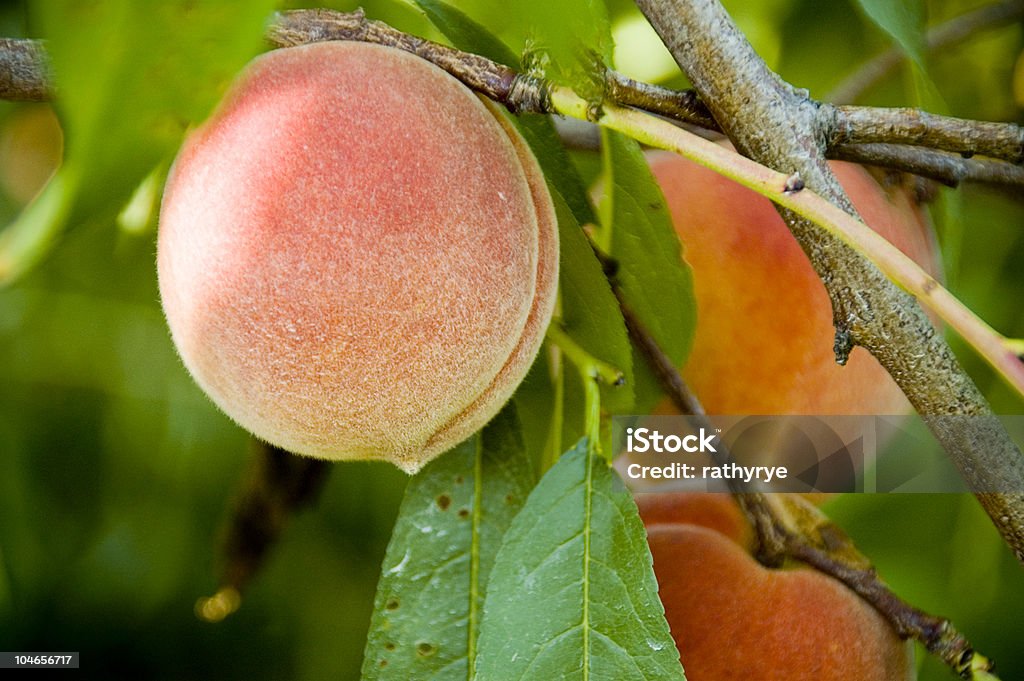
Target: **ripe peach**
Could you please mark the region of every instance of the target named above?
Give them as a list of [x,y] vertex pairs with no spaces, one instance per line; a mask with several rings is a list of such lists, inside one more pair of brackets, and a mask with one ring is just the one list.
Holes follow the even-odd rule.
[[330,459],[385,459],[411,472],[482,427],[504,404],[527,371],[538,350],[553,309],[557,282],[558,250],[554,210],[539,168],[519,134],[497,113],[454,78],[415,56],[391,48],[359,43],[321,43],[271,52],[252,61],[210,120],[188,138],[169,176],[162,205],[158,243],[158,268],[161,297],[174,342],[192,376],[222,410],[257,437],[296,453]]
[[659,525],[695,525],[713,530],[722,535],[745,547],[751,546],[752,536],[751,530],[734,498],[730,494],[690,492],[676,493],[647,493],[635,495],[636,502],[645,527],[649,528]]
[[[906,413],[910,407],[899,388],[872,356],[860,347],[853,350],[846,367],[837,366],[832,348],[833,327],[831,306],[823,286],[793,237],[768,200],[701,166],[668,152],[650,152],[648,162],[665,196],[675,226],[684,246],[684,257],[693,269],[698,321],[693,349],[682,373],[709,414],[885,415]],[[866,223],[937,277],[940,269],[927,216],[902,186],[884,188],[861,166],[835,161],[832,167]]]
[[773,570],[762,567],[736,542],[749,534],[738,534],[729,517],[738,512],[728,495],[680,494],[652,495],[638,499],[648,531],[660,596],[689,681],[725,681],[729,679],[807,681],[855,680],[892,681],[914,678],[910,649],[878,613],[847,588],[831,578],[807,568]]

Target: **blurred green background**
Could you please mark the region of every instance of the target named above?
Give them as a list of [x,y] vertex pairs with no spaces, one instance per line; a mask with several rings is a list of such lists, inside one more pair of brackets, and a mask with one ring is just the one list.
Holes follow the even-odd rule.
[[[90,184],[89,198],[75,209],[52,253],[25,279],[0,291],[0,649],[11,651],[82,651],[81,678],[206,679],[357,679],[379,567],[406,477],[386,464],[337,464],[316,508],[296,517],[237,613],[219,625],[200,622],[192,612],[196,599],[214,592],[215,539],[249,460],[248,437],[213,407],[188,376],[173,351],[160,309],[155,278],[155,213],[143,194],[132,213],[117,219],[128,198],[121,184]],[[1004,679],[1024,678],[1024,574],[972,498],[954,496],[894,495],[839,497],[829,508],[900,594],[924,609],[950,616],[980,650],[997,660]],[[1024,337],[1024,202],[993,191],[970,187],[946,194],[937,209],[952,290],[992,325],[1011,336]],[[725,2],[756,46],[784,77],[821,97],[857,64],[890,44],[854,3],[783,0],[756,2]],[[928,70],[949,112],[964,117],[1022,121],[1024,78],[1021,26],[995,30],[929,60]],[[39,188],[60,155],[60,136],[48,105],[0,103],[0,219],[10,224]],[[627,0],[609,1],[619,65],[632,75],[682,85],[655,39]],[[999,413],[1024,414],[1024,406],[956,339],[950,340]],[[361,3],[368,15],[436,39],[419,12],[398,0]],[[38,36],[36,13],[22,2],[0,6],[0,36]],[[891,105],[912,103],[910,79],[901,71],[870,92],[866,102]],[[517,3],[480,0],[463,4],[467,12],[493,29]],[[104,147],[117,149],[119,103],[116,91],[107,94]],[[958,0],[928,3],[930,22],[955,15],[979,3]],[[952,674],[930,659],[924,660],[921,679],[952,679]],[[511,28],[503,36],[518,50],[524,37]],[[594,168],[593,157],[579,154],[579,167]],[[77,167],[89,173],[88,158],[77,158]],[[352,10],[356,2],[323,3]]]

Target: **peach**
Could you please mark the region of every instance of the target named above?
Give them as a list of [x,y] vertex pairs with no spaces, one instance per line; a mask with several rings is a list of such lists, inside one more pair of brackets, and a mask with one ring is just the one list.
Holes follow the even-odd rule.
[[[827,294],[802,250],[768,200],[697,164],[666,152],[650,152],[648,162],[665,196],[671,216],[684,247],[684,257],[693,269],[698,322],[692,351],[682,373],[709,414],[887,415],[907,413],[909,405],[899,388],[872,356],[860,347],[854,349],[845,368],[836,364],[834,357],[832,311]],[[940,275],[933,238],[926,214],[901,185],[883,188],[865,168],[854,164],[835,162],[831,165],[865,222],[936,277]]]
[[694,525],[657,525],[648,531],[662,602],[689,681],[722,681],[741,678],[750,681],[785,679],[789,681],[892,681],[913,678],[912,659],[907,646],[880,615],[845,587],[831,578],[808,569],[768,570],[760,565],[738,545],[713,530]]
[[335,460],[382,459],[411,472],[481,428],[505,403],[534,360],[553,310],[558,274],[558,249],[554,208],[538,165],[522,139],[500,114],[441,69],[400,50],[362,43],[319,43],[267,53],[250,63],[211,118],[188,138],[169,175],[161,209],[157,260],[162,303],[178,353],[198,384],[227,415],[259,438],[299,454]]
[[691,492],[673,493],[646,493],[636,495],[635,499],[645,527],[649,528],[659,525],[695,525],[713,530],[743,546],[751,546],[753,537],[751,529],[733,496],[725,493],[707,493]]
[[738,511],[725,507],[732,500],[726,495],[687,494],[679,495],[651,495],[644,513],[644,499],[640,498],[660,594],[673,637],[679,649],[688,681],[725,681],[729,679],[807,681],[895,681],[914,678],[911,649],[875,610],[836,580],[808,568],[772,570],[762,567],[737,543],[743,535],[729,518]]

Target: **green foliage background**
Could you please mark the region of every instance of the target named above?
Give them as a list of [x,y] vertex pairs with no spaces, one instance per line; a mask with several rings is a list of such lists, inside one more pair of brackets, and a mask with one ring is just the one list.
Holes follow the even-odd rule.
[[[214,591],[214,539],[248,460],[248,437],[214,408],[188,377],[173,351],[159,307],[154,264],[155,215],[121,226],[115,219],[134,188],[155,165],[168,160],[185,125],[203,116],[230,75],[209,67],[258,49],[262,19],[230,10],[160,14],[170,23],[142,39],[116,32],[104,37],[109,53],[103,72],[90,74],[109,86],[74,93],[59,111],[67,129],[67,164],[77,175],[61,226],[67,231],[41,266],[13,287],[0,289],[0,650],[81,650],[83,678],[358,679],[379,571],[407,477],[385,464],[354,463],[336,466],[317,508],[296,518],[237,614],[218,626],[199,622],[191,612],[196,599]],[[919,606],[951,617],[979,649],[997,660],[1004,679],[1024,678],[1019,612],[1024,611],[1024,575],[971,498],[894,495],[839,498],[829,508],[899,593]],[[942,234],[952,290],[995,327],[1012,336],[1024,336],[1024,267],[1024,202],[969,186],[942,203]],[[858,63],[890,45],[890,39],[853,3],[783,0],[755,3],[725,2],[758,49],[784,77],[821,97]],[[927,60],[927,73],[951,114],[973,118],[1022,121],[1021,30],[1019,26],[980,35],[969,44]],[[560,49],[559,32],[571,25],[553,9],[559,2],[472,0],[457,4],[470,16],[500,35],[513,50]],[[571,11],[608,13],[614,37],[631,37],[614,54],[621,65],[643,64],[638,76],[656,75],[665,58],[653,35],[639,32],[636,11],[628,1],[580,2]],[[435,40],[443,37],[416,8],[398,0],[360,2],[370,16]],[[0,35],[36,37],[47,23],[38,8],[12,2],[0,8]],[[953,338],[960,357],[1001,413],[1022,413],[1022,404]],[[871,104],[912,104],[922,75],[893,76],[869,94]],[[126,92],[115,85],[121,69],[146,64],[170,70],[146,92]],[[196,58],[164,63],[155,40],[208,33],[217,37],[187,45]],[[0,146],[20,144],[7,136],[11,122],[35,105],[0,103]],[[927,3],[929,22],[945,19],[977,3],[953,0]],[[15,222],[22,203],[0,181],[0,219]],[[576,153],[573,160],[589,182],[595,179],[601,162],[595,155]],[[203,82],[186,103],[167,97],[167,89]],[[922,679],[948,679],[952,676],[931,659],[923,662]],[[16,153],[0,155],[0,176],[20,173]],[[49,25],[49,35],[75,34],[76,25]],[[522,413],[528,447],[535,416]],[[146,106],[169,118],[139,119]],[[1017,61],[1017,102],[1010,89]],[[217,41],[235,46],[207,53]],[[598,51],[609,51],[595,28]],[[322,3],[351,10],[356,3]]]

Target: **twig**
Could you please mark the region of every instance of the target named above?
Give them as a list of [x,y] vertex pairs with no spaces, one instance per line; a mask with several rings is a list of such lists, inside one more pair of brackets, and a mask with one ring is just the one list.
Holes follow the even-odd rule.
[[[890,144],[852,144],[837,146],[827,151],[827,158],[858,163],[911,174],[954,188],[966,183],[984,184],[1005,191],[1010,198],[1024,201],[1024,165],[1016,165],[1004,161],[981,158],[964,159],[961,155],[918,147]],[[573,149],[596,151],[600,148],[599,125],[578,119],[555,117],[555,126],[564,144]],[[690,131],[709,139],[719,139],[724,136],[707,128],[693,126]]]
[[[909,292],[958,332],[1012,386],[1024,397],[1024,366],[1006,346],[1006,339],[979,318],[912,260],[856,218],[809,190],[794,192],[786,191],[787,176],[760,165],[648,114],[610,104],[602,108],[601,124],[624,133],[646,144],[672,151],[703,165],[769,198],[776,203],[828,230],[852,249],[870,259],[887,278]],[[552,92],[552,100],[557,110],[565,114],[583,116],[592,104],[563,88],[554,88]],[[980,491],[1007,490],[1002,486],[996,487],[976,476],[972,488]],[[1022,463],[1017,472],[1018,485],[1010,485],[1011,489],[1024,489],[1024,460],[1018,456]],[[934,331],[929,324],[928,333],[934,337]]]
[[[550,113],[542,81],[520,74],[500,64],[397,31],[384,23],[368,20],[360,11],[347,14],[326,10],[297,10],[279,14],[268,30],[268,41],[280,47],[334,39],[358,40],[391,46],[409,51],[445,69],[479,92],[517,112]],[[825,150],[827,158],[875,157],[880,166],[917,174],[945,183],[962,182],[991,183],[1012,188],[1024,187],[1017,168],[1002,166],[1000,161],[964,160],[956,165],[931,159],[922,161],[927,155],[872,149],[859,152],[837,142]],[[674,90],[633,80],[615,71],[606,70],[605,89],[608,99],[670,118],[683,124],[712,131],[721,130],[694,90]],[[31,40],[0,40],[0,99],[43,101],[53,97],[42,43]],[[1005,124],[987,124],[993,126],[996,133],[1005,137]],[[981,131],[980,148],[989,146],[986,129]],[[874,112],[886,109],[865,111],[864,116],[870,122]],[[878,137],[877,130],[864,134]],[[882,139],[888,143],[900,140]]]
[[[891,144],[842,144],[832,148],[829,158],[877,166],[906,172],[936,180],[947,186],[956,187],[965,182],[975,182],[1010,188],[1024,188],[1024,165],[1016,165],[1003,161],[979,158],[967,159],[958,154],[925,148]],[[1021,198],[1018,191],[1016,197]]]
[[624,106],[629,106],[667,117],[682,123],[720,132],[720,128],[707,108],[694,90],[676,90],[633,80],[622,74],[609,69],[605,71],[605,83],[606,97]]
[[[1007,0],[999,3],[984,6],[961,15],[927,31],[925,48],[929,52],[934,52],[959,44],[979,32],[1009,24],[1024,17],[1024,0]],[[852,103],[890,73],[906,59],[906,52],[894,47],[874,57],[844,79],[824,99],[836,104]]]
[[620,386],[624,384],[624,375],[620,369],[593,356],[575,342],[556,319],[549,327],[546,335],[548,340],[558,346],[568,359],[590,379],[596,380],[600,383],[609,386]]
[[[927,614],[899,598],[880,578],[865,556],[858,551],[846,534],[815,507],[795,494],[765,494],[748,491],[742,480],[729,479],[730,488],[757,536],[757,559],[767,567],[780,567],[787,558],[798,560],[838,580],[860,596],[887,619],[901,638],[914,638],[939,657],[964,679],[992,679],[992,664],[984,657],[977,654],[949,620]],[[699,400],[691,391],[678,370],[618,293],[614,277],[609,277],[632,341],[657,377],[662,388],[682,414],[702,418],[705,412]],[[728,460],[731,455],[723,445],[716,456]],[[697,424],[709,428],[711,423],[698,420]]]
[[[939,657],[964,679],[993,679],[991,663],[975,651],[949,620],[927,614],[899,598],[880,578],[866,557],[858,551],[846,534],[815,507],[796,495],[749,492],[742,480],[730,478],[728,483],[744,514],[755,530],[758,546],[756,553],[759,561],[769,567],[780,567],[786,558],[798,560],[838,580],[860,596],[888,620],[901,638],[914,638]],[[662,350],[621,296],[614,275],[610,273],[608,279],[617,298],[631,340],[658,379],[661,386],[681,414],[699,418],[697,424],[710,429],[710,422],[700,422],[706,412],[698,398],[692,393],[675,364]],[[728,460],[730,455],[726,447],[720,446],[716,456]],[[614,272],[614,268],[605,267],[606,272]],[[599,253],[602,260],[607,262],[607,257]]]
[[0,39],[0,99],[19,101],[47,101],[52,97],[47,56],[44,46],[38,40]]
[[298,511],[316,502],[331,469],[330,462],[295,455],[273,446],[253,440],[254,453],[249,472],[243,481],[222,534],[220,587],[214,596],[200,599],[195,606],[196,614],[202,619],[213,622],[222,620],[236,610],[241,602],[241,592],[258,571],[289,520]]
[[920,146],[956,153],[969,157],[977,154],[1018,164],[1024,162],[1024,128],[1012,123],[984,122],[937,115],[911,108],[889,108],[823,105],[819,116],[829,149],[847,144],[887,143]]
[[394,47],[417,55],[456,76],[468,86],[515,112],[546,112],[550,110],[546,100],[547,92],[542,82],[491,60],[401,32],[382,22],[367,19],[361,9],[348,14],[330,10],[295,10],[279,13],[268,31],[268,40],[279,48],[330,40],[352,40]]
[[614,279],[610,278],[630,339],[641,351],[668,396],[675,406],[682,414],[697,415],[704,415],[703,407],[683,379],[676,366],[647,331],[640,320],[624,300],[619,287],[615,284]]
[[624,384],[624,376],[621,370],[593,356],[574,341],[563,328],[560,321],[556,319],[549,325],[546,336],[547,340],[560,350],[573,366],[579,371],[584,393],[584,432],[588,438],[588,451],[609,457],[601,442],[601,424],[602,416],[599,385],[617,387]]
[[928,614],[899,598],[880,578],[868,559],[859,552],[845,533],[809,502],[798,495],[786,494],[762,495],[740,497],[741,506],[762,506],[754,512],[760,517],[770,517],[768,532],[773,536],[761,546],[781,546],[782,555],[805,563],[843,583],[873,607],[888,620],[901,638],[912,638],[918,641],[955,671],[960,678],[980,681],[996,679],[991,661],[975,652],[967,640],[948,619]]

